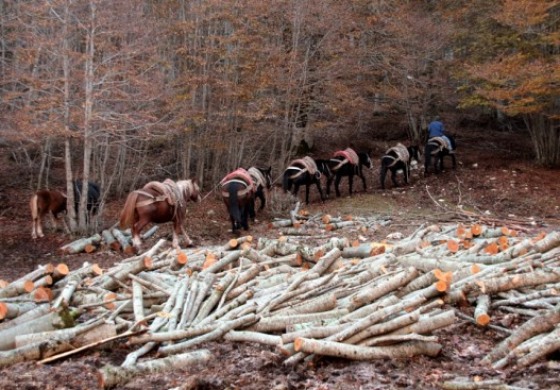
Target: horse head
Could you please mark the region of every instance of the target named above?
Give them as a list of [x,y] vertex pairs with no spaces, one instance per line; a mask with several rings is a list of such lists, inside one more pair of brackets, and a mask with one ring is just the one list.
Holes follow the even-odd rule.
[[[317,166],[318,171],[323,175],[328,178],[332,176],[333,172],[332,173],[331,167],[334,166],[333,162],[332,160],[318,159],[315,162]],[[338,159],[336,163],[339,163]]]
[[270,165],[268,168],[264,169],[259,168],[260,172],[261,171],[265,178],[266,183],[266,187],[269,191],[272,187],[273,183],[272,173],[271,172],[272,168]]
[[373,164],[369,152],[362,152],[358,153],[360,164],[370,169],[374,168],[373,167]]
[[184,200],[187,201],[189,200],[195,202],[201,202],[200,188],[196,179],[190,179],[188,180],[182,180],[177,182],[177,185],[183,195]]
[[409,146],[407,149],[409,153],[410,158],[409,162],[412,162],[414,159],[416,162],[420,162],[420,158],[419,149],[417,146]]
[[252,167],[247,170],[253,180],[258,187],[260,185],[268,190],[272,189],[273,180],[271,172],[272,167],[270,166],[268,168]]

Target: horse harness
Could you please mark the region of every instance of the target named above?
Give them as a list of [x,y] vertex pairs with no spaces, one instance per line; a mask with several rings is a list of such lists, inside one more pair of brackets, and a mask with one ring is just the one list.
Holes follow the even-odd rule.
[[428,140],[428,145],[434,146],[436,149],[431,152],[432,156],[444,150],[445,149],[449,149],[448,144],[444,138],[440,137],[433,137]]
[[386,159],[390,159],[394,160],[388,165],[389,168],[393,166],[400,161],[401,161],[408,165],[410,160],[410,155],[407,148],[403,144],[399,143],[397,145],[387,150],[383,158]]
[[244,189],[238,191],[237,194],[240,197],[250,194],[256,191],[257,184],[252,178],[249,172],[242,168],[238,168],[238,169],[228,174],[220,183],[222,190],[221,192],[223,197],[229,197],[229,192],[224,190],[224,187],[230,184],[237,183],[243,185]]
[[[166,201],[171,206],[175,206],[175,214],[180,209],[185,208],[185,200],[179,188],[176,183],[169,179],[167,179],[162,183],[154,181],[147,184],[142,189],[134,191],[138,194],[148,197],[148,199],[137,203],[136,207],[143,207],[157,202]],[[154,195],[146,190],[151,190],[158,193],[159,195]]]
[[250,176],[254,183],[255,189],[256,189],[260,186],[262,186],[262,188],[267,188],[267,181],[262,172],[258,169],[254,167],[248,168],[248,172]]
[[315,176],[320,179],[321,173],[318,168],[314,160],[311,157],[307,156],[301,159],[294,160],[286,170],[293,170],[297,172],[289,177],[291,180],[295,179],[303,174],[308,171],[311,176]]
[[332,168],[333,171],[337,171],[339,169],[345,164],[350,163],[356,167],[359,163],[359,158],[356,152],[351,148],[347,148],[342,151],[338,151],[334,153],[334,157],[341,157],[344,159],[340,160],[334,158],[330,160],[339,164]]

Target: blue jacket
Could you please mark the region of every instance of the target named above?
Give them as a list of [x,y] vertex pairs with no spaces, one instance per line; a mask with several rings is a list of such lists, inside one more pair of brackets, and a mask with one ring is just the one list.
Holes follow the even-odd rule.
[[428,136],[429,138],[436,137],[440,137],[444,135],[445,130],[442,122],[438,121],[432,121],[428,126]]

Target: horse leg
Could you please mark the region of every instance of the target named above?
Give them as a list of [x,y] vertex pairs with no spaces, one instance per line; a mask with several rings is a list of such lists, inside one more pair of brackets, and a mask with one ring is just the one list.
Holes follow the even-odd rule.
[[404,181],[408,186],[410,174],[410,165],[407,163],[406,162],[404,169]]
[[180,232],[183,236],[185,240],[185,244],[187,247],[192,246],[193,242],[188,235],[183,225],[183,222],[178,220],[180,219],[178,217],[174,222],[174,242],[173,246],[175,246],[175,238],[176,240],[177,249],[179,248],[178,243],[178,235]]
[[332,175],[327,178],[326,191],[326,196],[327,198],[330,197],[330,189],[333,181],[335,177],[333,176],[335,175]]
[[340,180],[341,182],[342,176],[338,174],[337,173],[335,180],[335,192],[337,197],[339,197],[341,196],[339,188]]
[[350,196],[352,196],[353,190],[353,179],[354,175],[352,174],[351,173],[348,177],[349,193]]
[[248,222],[250,207],[247,205],[243,205],[245,206],[241,206],[241,224],[243,229],[248,230],[249,230],[249,226]]
[[306,204],[309,204],[309,199],[310,185],[308,184],[307,183],[305,187],[306,189],[306,197],[305,195]]
[[450,155],[452,159],[452,165],[453,169],[456,169],[457,166],[455,154],[450,154]]
[[392,169],[391,172],[391,179],[394,187],[398,187],[398,183],[396,179],[397,171],[397,169]]
[[320,179],[314,180],[317,187],[318,191],[319,192],[321,201],[324,202],[325,198],[324,197],[323,191],[322,191]]
[[362,170],[360,168],[359,177],[361,178],[363,185],[363,192],[367,192],[367,188],[365,175],[364,174]]
[[141,243],[140,234],[141,230],[148,224],[148,221],[144,219],[140,218],[138,221],[133,224],[131,229],[132,237],[132,242],[134,249],[138,252],[140,251],[142,242]]
[[382,164],[380,172],[380,179],[381,189],[385,190],[385,180],[387,171],[387,167],[383,164]]
[[[263,210],[265,206],[266,201],[265,197],[264,192],[262,189],[261,191],[257,191],[256,196],[257,197],[260,199],[260,205],[259,210]],[[254,219],[255,216],[251,217]],[[253,208],[254,210],[254,207]]]

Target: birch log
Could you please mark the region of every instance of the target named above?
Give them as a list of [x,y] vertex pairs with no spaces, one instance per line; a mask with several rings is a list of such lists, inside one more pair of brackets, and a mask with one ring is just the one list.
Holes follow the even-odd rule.
[[136,376],[159,372],[164,372],[176,369],[182,369],[191,368],[197,365],[201,365],[209,362],[213,356],[208,350],[197,350],[164,358],[151,360],[139,363],[134,366],[129,367],[115,366],[108,365],[99,370],[99,383],[102,388],[110,388],[115,386],[124,384]]

